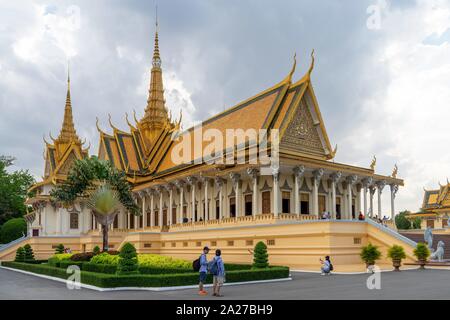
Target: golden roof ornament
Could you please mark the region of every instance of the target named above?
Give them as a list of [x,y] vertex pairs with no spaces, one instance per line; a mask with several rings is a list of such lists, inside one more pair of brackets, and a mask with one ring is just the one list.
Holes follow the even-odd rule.
[[338,147],[338,146],[336,143],[334,150],[332,150],[331,155],[332,158],[334,158],[336,154]]
[[156,15],[156,29],[155,34],[151,73],[149,91],[147,102],[144,115],[137,125],[148,147],[145,149],[150,150],[150,146],[157,138],[162,130],[173,125],[169,116],[168,111],[165,105],[163,81],[162,77],[161,60],[159,49],[158,26],[158,20]]
[[311,56],[311,62],[308,72],[308,76],[309,78],[314,68],[315,60],[315,51],[316,50],[312,49]]
[[394,178],[398,177],[397,176],[398,171],[398,167],[397,164],[395,164],[393,170],[392,174],[390,175]]
[[375,170],[377,159],[375,155],[374,155],[370,165],[370,168],[373,170]]
[[70,91],[70,72],[68,68],[67,87],[66,99],[65,108],[63,122],[61,130],[59,136],[56,140],[60,143],[68,143],[73,141],[80,142],[75,129],[73,119]]

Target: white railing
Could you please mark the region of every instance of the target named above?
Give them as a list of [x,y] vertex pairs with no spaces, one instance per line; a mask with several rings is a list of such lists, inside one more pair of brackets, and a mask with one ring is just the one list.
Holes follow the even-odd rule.
[[6,250],[6,249],[11,247],[16,244],[21,242],[31,237],[25,235],[21,237],[6,244],[0,245],[0,252]]
[[374,221],[371,219],[367,219],[366,221],[371,225],[377,228],[390,234],[396,238],[404,242],[405,242],[414,247],[416,247],[417,243],[409,238],[402,235],[396,231],[379,223]]

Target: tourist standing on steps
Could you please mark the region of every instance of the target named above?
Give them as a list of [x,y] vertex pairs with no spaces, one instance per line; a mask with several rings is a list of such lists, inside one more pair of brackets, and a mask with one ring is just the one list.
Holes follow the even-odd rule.
[[208,268],[207,254],[208,254],[210,250],[206,245],[203,249],[203,252],[200,257],[199,281],[199,295],[207,295],[207,291],[205,290],[204,289],[204,284],[206,280],[207,276]]

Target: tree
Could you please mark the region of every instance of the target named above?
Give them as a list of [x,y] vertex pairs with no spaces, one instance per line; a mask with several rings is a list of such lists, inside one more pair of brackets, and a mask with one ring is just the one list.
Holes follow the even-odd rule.
[[140,211],[132,196],[131,187],[127,180],[124,172],[117,169],[111,165],[109,161],[99,160],[96,156],[73,161],[73,165],[68,174],[66,181],[56,187],[51,193],[52,198],[66,206],[73,204],[77,200],[86,203],[102,227],[103,239],[103,251],[108,251],[108,226],[112,223],[120,208],[122,206],[132,214],[136,215],[140,215]]
[[15,262],[24,262],[25,260],[25,251],[23,247],[19,247],[16,252]]
[[397,229],[403,230],[410,229],[411,227],[411,223],[406,217],[406,215],[410,213],[409,211],[403,211],[396,215],[395,218],[395,222]]
[[137,257],[136,250],[133,244],[132,244],[128,242],[123,245],[123,246],[120,251],[119,257],[120,257],[117,269],[117,274],[122,274],[120,275],[129,274],[134,274],[139,273],[138,268],[138,262]]
[[29,174],[28,170],[24,170],[14,171],[11,173],[7,171],[7,168],[14,164],[15,158],[6,156],[0,156],[0,226],[10,219],[23,216],[26,212],[25,200],[27,196],[27,191],[35,181],[32,175]]
[[64,245],[62,244],[58,244],[55,250],[55,254],[63,254],[65,249]]
[[34,253],[32,248],[30,244],[26,244],[23,248],[24,248],[25,256],[25,261],[33,261],[35,260],[34,255]]
[[27,225],[25,219],[20,217],[21,218],[14,218],[9,220],[4,224],[1,226],[0,231],[0,243],[8,243],[17,239],[21,237],[26,234],[27,230]]
[[413,221],[413,228],[416,229],[420,229],[421,227],[422,219],[420,217],[416,217]]
[[256,268],[265,268],[269,267],[268,258],[267,247],[265,243],[261,241],[256,244],[254,251],[254,258],[253,267]]
[[99,246],[95,246],[93,249],[93,253],[96,255],[100,254],[101,251],[100,250]]

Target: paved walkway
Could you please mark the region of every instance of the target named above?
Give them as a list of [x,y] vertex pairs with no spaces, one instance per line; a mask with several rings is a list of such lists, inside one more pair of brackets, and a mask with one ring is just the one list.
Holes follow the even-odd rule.
[[[366,281],[370,274],[342,275],[323,276],[313,273],[292,273],[293,281],[274,283],[232,286],[222,288],[226,299],[323,299],[327,300],[336,299],[356,300],[365,299],[450,299],[450,270],[410,270],[398,273],[390,272],[381,273],[381,290],[369,290],[366,286]],[[23,274],[8,270],[0,269],[0,299],[131,299],[135,300],[144,299],[221,299],[209,296],[205,297],[198,297],[196,290],[192,289],[164,292],[134,291],[108,292],[100,292],[87,289],[73,290],[68,290],[64,283],[54,281]]]

